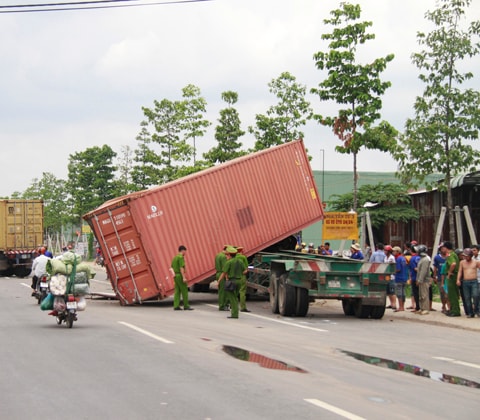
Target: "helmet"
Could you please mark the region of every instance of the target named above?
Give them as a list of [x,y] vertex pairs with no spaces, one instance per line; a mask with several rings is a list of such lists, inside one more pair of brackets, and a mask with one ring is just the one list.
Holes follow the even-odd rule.
[[393,248],[389,245],[385,245],[384,247],[384,251],[391,252],[393,252]]
[[51,252],[47,250],[44,254],[45,256],[49,258],[53,258],[53,256],[52,252]]
[[46,249],[45,247],[41,247],[39,250],[39,253],[43,255],[44,254],[45,254]]
[[457,255],[461,255],[463,253],[463,249],[459,248],[457,248],[456,250],[455,248],[455,252]]
[[428,250],[426,246],[422,244],[418,245],[417,244],[414,248],[416,253],[420,254],[424,253],[423,254],[427,253],[427,249]]
[[471,248],[465,248],[463,251],[463,255],[468,256],[473,256],[473,252]]

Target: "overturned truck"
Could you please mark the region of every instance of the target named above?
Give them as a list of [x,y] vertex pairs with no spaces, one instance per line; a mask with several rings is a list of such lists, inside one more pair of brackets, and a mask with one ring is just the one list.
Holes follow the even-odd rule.
[[214,278],[215,272],[214,262],[215,256],[226,245],[243,245],[246,256],[251,256],[288,238],[310,225],[323,219],[323,209],[303,142],[298,140],[232,160],[157,187],[113,199],[83,216],[92,229],[104,255],[106,269],[114,291],[121,303],[126,305],[161,299],[174,294],[174,280],[169,272],[170,265],[179,245],[186,245],[186,277],[190,287]]

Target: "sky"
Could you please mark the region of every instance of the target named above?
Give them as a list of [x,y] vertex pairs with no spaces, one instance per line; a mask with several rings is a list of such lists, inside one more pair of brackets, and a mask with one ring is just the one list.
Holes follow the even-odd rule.
[[[107,144],[120,155],[123,147],[136,148],[143,115],[142,107],[153,107],[154,100],[181,100],[181,88],[189,84],[197,85],[207,102],[207,117],[213,125],[203,138],[197,140],[198,154],[205,152],[215,145],[214,128],[225,104],[221,99],[221,93],[228,90],[236,91],[240,97],[236,105],[246,135],[240,139],[246,148],[253,146],[254,139],[246,129],[255,123],[255,114],[265,114],[268,108],[276,103],[276,97],[269,92],[268,83],[287,70],[309,91],[326,77],[326,73],[316,69],[313,56],[317,51],[328,51],[321,35],[332,30],[322,22],[341,2],[329,0],[214,0],[204,2],[56,12],[0,14],[0,197],[7,197],[16,191],[22,192],[47,171],[61,179],[67,179],[69,156],[90,147]],[[427,32],[433,28],[424,13],[435,8],[436,0],[356,0],[362,9],[361,21],[373,21],[369,30],[377,37],[358,49],[359,62],[364,62],[393,53],[395,57],[381,77],[393,84],[383,96],[382,118],[403,132],[406,119],[414,117],[413,106],[416,96],[422,95],[424,86],[418,79],[418,70],[411,62],[412,53],[420,51],[416,35],[418,31]],[[352,157],[334,151],[340,142],[327,128],[311,121],[303,130],[305,144],[312,159],[312,169],[352,171]],[[358,171],[394,172],[397,164],[385,153],[362,150],[358,157]],[[315,112],[334,116],[336,106],[308,93],[307,98]],[[480,90],[480,61],[478,57],[467,65],[477,76],[470,85]],[[474,0],[467,12],[467,21],[480,20],[480,2]],[[0,5],[45,3],[39,0],[0,0]],[[138,0],[144,4],[156,0]]]

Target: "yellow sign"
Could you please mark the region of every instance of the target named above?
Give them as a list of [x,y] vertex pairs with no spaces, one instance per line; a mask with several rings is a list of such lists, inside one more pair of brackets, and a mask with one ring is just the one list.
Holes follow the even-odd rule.
[[322,237],[323,239],[338,240],[358,240],[358,234],[357,215],[356,213],[342,212],[326,212],[324,216]]
[[84,224],[82,226],[82,232],[83,234],[87,234],[92,232],[90,226],[85,224]]

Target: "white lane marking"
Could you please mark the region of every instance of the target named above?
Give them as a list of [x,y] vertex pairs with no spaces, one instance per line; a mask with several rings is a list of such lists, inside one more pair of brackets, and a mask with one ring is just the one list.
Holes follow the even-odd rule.
[[317,399],[305,399],[305,401],[324,409],[325,409],[338,415],[351,420],[365,420],[364,418],[339,408]]
[[[254,317],[268,321],[274,322],[299,328],[306,329],[319,332],[329,332],[328,330],[317,328],[312,327],[304,325],[297,324],[290,322],[285,321],[271,318],[251,313],[242,313],[241,316],[247,315],[246,316]],[[207,306],[218,308],[218,305],[207,304]]]
[[450,362],[454,364],[463,365],[463,366],[472,367],[478,369],[480,369],[480,365],[467,362],[458,360],[452,358],[437,356],[439,357],[433,357],[433,359],[435,359]]
[[23,283],[19,283],[22,285],[26,287],[31,288],[31,285],[27,284],[22,282]]
[[122,321],[118,321],[120,325],[121,324],[136,331],[141,333],[158,341],[168,344],[174,343],[174,342],[161,337],[154,334],[148,331],[131,324]]

